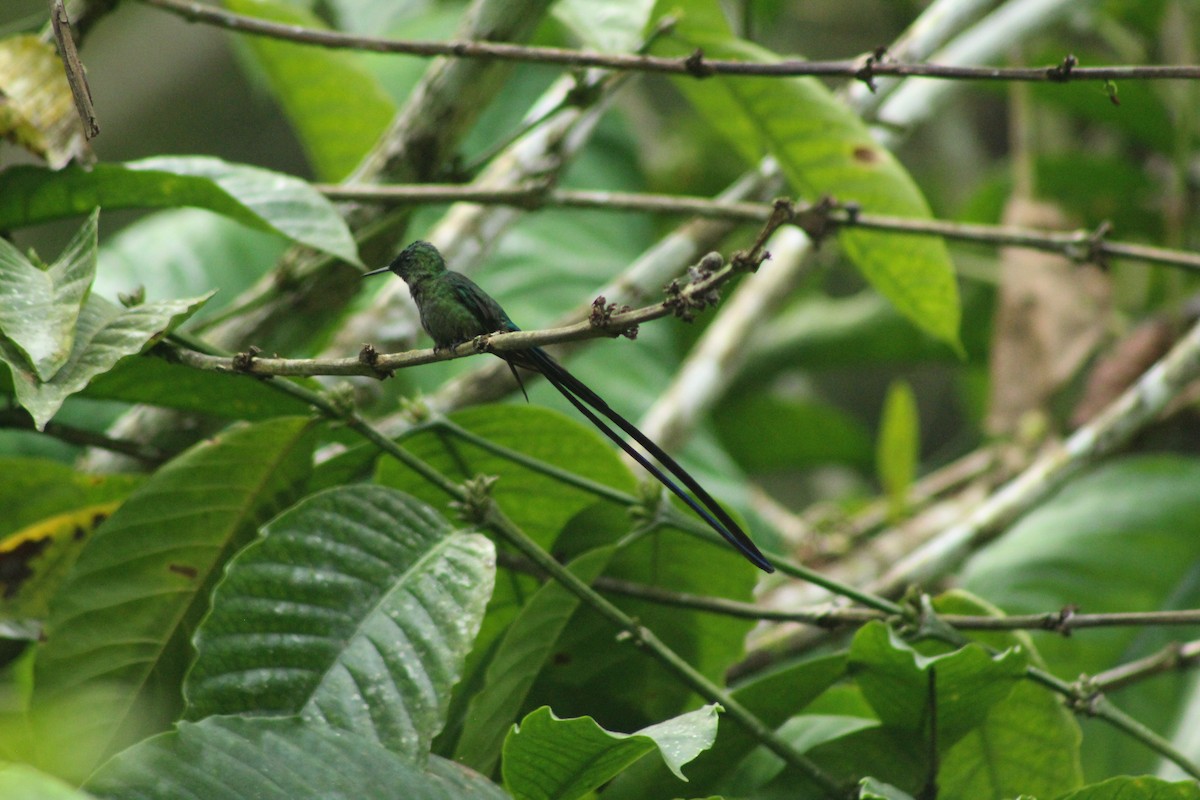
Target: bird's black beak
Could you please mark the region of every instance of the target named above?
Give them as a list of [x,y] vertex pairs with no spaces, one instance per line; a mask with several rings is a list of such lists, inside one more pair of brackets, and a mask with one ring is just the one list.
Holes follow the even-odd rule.
[[384,273],[389,272],[391,267],[386,266],[381,268],[368,272],[362,275],[363,278]]

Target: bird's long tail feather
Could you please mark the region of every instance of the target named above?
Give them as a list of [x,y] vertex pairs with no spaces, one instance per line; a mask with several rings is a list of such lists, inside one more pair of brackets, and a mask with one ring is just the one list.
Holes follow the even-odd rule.
[[[540,348],[534,348],[527,351],[505,353],[506,360],[541,373],[553,386],[602,432],[656,478],[750,561],[768,573],[774,571],[774,567],[736,523],[687,471],[635,426],[611,408],[601,397],[580,381]],[[673,480],[597,416],[599,412],[639,444],[696,496],[690,495]]]

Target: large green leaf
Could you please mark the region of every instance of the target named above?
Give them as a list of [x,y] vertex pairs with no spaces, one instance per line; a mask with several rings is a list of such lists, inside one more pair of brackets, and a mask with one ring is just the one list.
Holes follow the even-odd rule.
[[0,331],[24,357],[39,381],[49,381],[66,362],[71,353],[80,309],[91,286],[95,270],[96,260],[98,210],[94,210],[53,264],[44,269],[34,265],[6,240],[0,238]]
[[[144,357],[125,359],[91,381],[79,396],[93,399],[116,400],[128,403],[141,403],[236,420],[258,420],[283,415],[302,415],[311,409],[305,402],[271,388],[260,380],[244,375],[204,371],[172,363],[163,358],[148,355]],[[311,379],[298,379],[315,385]]]
[[[583,606],[571,621],[557,643],[553,659],[543,669],[531,694],[531,702],[548,705],[565,716],[593,716],[606,728],[629,731],[681,712],[696,702],[690,689],[654,662],[645,652],[622,639],[615,640],[612,624]],[[758,572],[724,542],[710,544],[669,528],[661,528],[621,547],[604,573],[610,577],[655,586],[668,591],[750,601]],[[626,613],[654,632],[692,666],[713,681],[720,682],[729,666],[743,657],[750,621],[634,598],[614,597],[613,601]],[[611,543],[618,526],[584,515],[565,530],[560,547],[570,553]],[[606,697],[602,708],[588,703],[587,697]]]
[[574,800],[596,789],[645,755],[657,749],[672,772],[683,779],[682,767],[711,746],[716,736],[718,706],[710,705],[629,734],[614,733],[603,729],[590,718],[559,719],[546,707],[530,712],[509,735],[504,744],[503,774],[505,787],[518,800]]
[[[1087,612],[1128,612],[1185,609],[1200,606],[1200,588],[1195,579],[1195,566],[1200,559],[1200,539],[1195,534],[1195,522],[1200,516],[1200,459],[1146,455],[1115,461],[1073,481],[964,566],[961,586],[1012,614],[1042,612],[1073,606]],[[1173,642],[1200,638],[1200,626],[1159,628],[1111,627],[1082,631],[1068,638],[1052,633],[1035,633],[1035,640],[1051,671],[1068,681],[1156,652]],[[1156,731],[1180,730],[1196,713],[1195,706],[1180,699],[1194,696],[1192,676],[1174,672],[1109,695],[1119,707]],[[1160,757],[1104,723],[1084,719],[1083,763],[1089,780],[1155,769]]]
[[[471,699],[465,716],[466,722],[456,747],[455,760],[487,774],[491,773],[499,759],[504,740],[540,670],[552,652],[563,630],[579,606],[580,600],[556,581],[547,581],[526,603],[505,633],[488,665],[482,686]],[[613,554],[613,548],[606,547],[588,552],[573,561],[569,568],[582,580],[589,583],[604,570]]]
[[[796,716],[811,702],[845,675],[846,659],[845,654],[833,654],[792,665],[770,672],[733,691],[733,696],[768,726],[777,728],[792,719],[808,721],[809,715]],[[689,795],[696,796],[721,792],[745,758],[759,746],[759,742],[742,727],[727,720],[720,728],[714,747],[698,756],[688,769]],[[612,800],[640,800],[647,797],[674,797],[680,794],[679,779],[662,765],[652,760],[644,760],[619,777],[605,790]],[[868,719],[866,724],[878,724]]]
[[[515,523],[545,546],[550,546],[566,522],[597,499],[595,495],[462,440],[448,432],[433,427],[407,437],[402,442],[405,449],[454,480],[465,481],[484,474],[499,477],[490,494]],[[524,404],[470,408],[452,415],[451,421],[484,440],[599,483],[629,492],[634,488],[632,477],[613,450],[590,428],[549,409]],[[379,463],[378,480],[438,506],[446,507],[447,497],[394,460],[384,459]]]
[[333,205],[305,181],[285,174],[205,156],[151,157],[123,164],[98,164],[88,170],[75,166],[56,171],[30,166],[17,166],[0,171],[0,230],[17,228],[89,212],[93,209],[201,207],[226,215],[249,227],[280,234],[354,264],[360,264],[352,235]]
[[92,290],[110,299],[142,289],[147,300],[192,296],[220,287],[218,295],[197,314],[197,321],[234,300],[259,279],[266,266],[274,263],[287,247],[287,241],[275,233],[248,227],[229,217],[198,208],[175,208],[149,213],[101,242],[97,257],[97,274]]
[[262,539],[237,556],[213,596],[213,609],[196,634],[197,659],[187,679],[188,716],[194,719],[214,714],[292,714],[370,739],[419,763],[425,759],[432,738],[441,728],[448,699],[481,620],[494,581],[494,551],[490,541],[481,535],[457,533],[435,510],[399,492],[379,486],[360,485],[329,490],[308,498],[265,526]]
[[[971,800],[982,797],[1012,797],[1023,794],[1038,797],[1054,797],[1079,786],[1083,779],[1080,757],[1080,730],[1075,718],[1056,694],[1027,679],[1018,682],[1005,700],[991,706],[982,723],[968,732],[943,755],[938,776],[939,787],[945,800]],[[962,592],[957,591],[937,597],[934,607],[939,614],[997,615],[997,610]],[[975,638],[1001,651],[1019,647],[1028,653],[1032,665],[1043,666],[1028,634],[1020,631],[979,634]]]
[[[395,106],[372,74],[362,66],[356,53],[299,45],[267,37],[248,37],[246,42],[267,74],[274,95],[295,129],[317,175],[327,181],[341,181],[354,169],[383,133],[395,113]],[[275,22],[320,30],[323,26],[316,16],[292,4],[262,0],[223,0],[223,5],[232,11]]]
[[328,800],[332,798],[369,798],[373,800],[507,800],[498,786],[459,765],[434,757],[424,769],[372,741],[293,718],[271,719],[209,718],[198,723],[181,723],[176,731],[150,739],[116,756],[87,781],[86,787],[94,796],[116,800],[177,800],[183,796],[208,800]]
[[0,508],[7,510],[0,517],[0,538],[45,518],[103,503],[125,499],[145,478],[139,475],[108,474],[104,475],[86,474],[65,464],[47,459],[14,457],[0,457]]
[[[689,76],[673,78],[675,85],[714,128],[746,159],[753,162],[768,154],[775,156],[792,186],[812,201],[829,194],[842,202],[855,202],[866,212],[924,219],[932,214],[917,185],[890,152],[873,139],[868,127],[815,78],[730,77],[717,75],[701,81]],[[959,349],[960,304],[952,265],[943,241],[934,238],[848,229],[837,236],[846,254],[873,286],[919,327]],[[668,33],[655,39],[653,50],[658,55],[685,57],[701,49],[707,58],[753,61],[775,61],[777,56],[752,44],[733,38],[717,0],[659,0],[650,19],[654,22],[671,15],[677,20]]]
[[19,403],[28,410],[39,430],[53,417],[67,397],[81,390],[95,377],[109,370],[124,357],[137,354],[154,343],[187,318],[212,295],[197,298],[161,301],[123,308],[93,294],[88,296],[80,312],[70,353],[66,362],[49,381],[42,381],[29,369],[23,366],[21,356],[6,340],[0,339],[0,358],[8,364],[16,397]]
[[858,631],[852,643],[849,656],[851,668],[864,695],[882,722],[889,726],[927,734],[930,724],[930,715],[936,701],[938,746],[947,747],[981,723],[990,707],[1006,698],[1024,675],[1027,656],[1018,648],[1012,648],[992,657],[981,647],[969,645],[952,652],[931,656],[923,655],[899,638],[895,632],[882,622],[870,622]]
[[249,540],[257,526],[286,503],[309,474],[313,442],[312,423],[306,419],[282,418],[254,425],[240,425],[198,445],[164,466],[139,488],[96,533],[53,602],[45,641],[37,656],[32,712],[39,735],[29,745],[37,750],[36,761],[56,773],[80,779],[105,753],[158,728],[177,713],[178,692],[189,651],[187,640],[208,603],[208,592],[230,554]]

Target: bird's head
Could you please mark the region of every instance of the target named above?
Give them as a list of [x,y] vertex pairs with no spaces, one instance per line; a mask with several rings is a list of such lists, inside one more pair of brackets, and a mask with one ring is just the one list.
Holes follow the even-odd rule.
[[409,283],[433,277],[445,271],[445,263],[439,251],[429,242],[419,240],[410,244],[403,250],[385,267],[365,273],[363,277],[380,274],[390,271]]

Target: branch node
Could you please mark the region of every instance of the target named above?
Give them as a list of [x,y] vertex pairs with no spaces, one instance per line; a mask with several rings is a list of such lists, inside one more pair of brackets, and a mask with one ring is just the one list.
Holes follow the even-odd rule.
[[235,371],[242,372],[254,372],[254,361],[262,352],[261,348],[251,345],[244,352],[240,352],[233,357],[232,362],[232,366]]
[[[836,228],[837,224],[831,217],[831,212],[839,206],[831,196],[823,196],[819,201],[804,208],[794,213],[792,222],[806,234],[813,243],[814,247],[818,247],[827,235]],[[857,215],[857,206],[852,207],[849,205],[844,208],[848,219]]]
[[1043,626],[1048,630],[1051,630],[1061,635],[1065,638],[1070,637],[1072,632],[1072,620],[1078,610],[1078,606],[1073,604],[1068,604],[1055,614],[1048,614]]
[[1046,76],[1050,81],[1057,82],[1065,82],[1070,81],[1073,69],[1078,65],[1078,58],[1073,54],[1069,54],[1063,58],[1061,63],[1047,70]]
[[475,337],[471,340],[474,353],[481,354],[491,352],[490,341],[493,334],[482,334]]
[[1098,713],[1099,707],[1104,698],[1102,690],[1090,676],[1083,674],[1072,685],[1072,695],[1066,702],[1073,712],[1094,716]]
[[879,46],[870,55],[866,56],[861,67],[855,73],[855,78],[865,84],[871,93],[875,94],[877,90],[875,70],[876,65],[883,62],[887,55],[887,46]]
[[683,62],[687,73],[694,77],[703,79],[711,76],[715,74],[715,69],[704,62],[704,56],[702,48],[698,48]]
[[451,501],[450,506],[455,509],[463,520],[471,524],[481,526],[486,525],[492,510],[493,502],[491,495],[492,488],[498,480],[498,476],[490,475],[478,475],[471,479],[464,481],[462,485],[463,495],[461,500]]
[[1104,246],[1104,241],[1113,228],[1111,221],[1107,220],[1101,222],[1088,238],[1087,261],[1104,270],[1108,270],[1107,256]]
[[[617,314],[623,314],[633,310],[629,305],[623,305],[618,307],[616,303],[608,303],[606,297],[600,295],[593,301],[589,315],[589,323],[592,327],[604,329],[611,326],[613,316]],[[637,338],[640,326],[636,323],[622,329],[609,331],[612,337],[624,336],[632,340]]]
[[374,345],[369,343],[364,343],[358,354],[358,361],[371,369],[377,378],[381,380],[394,377],[394,370],[381,368],[378,365],[379,354]]

